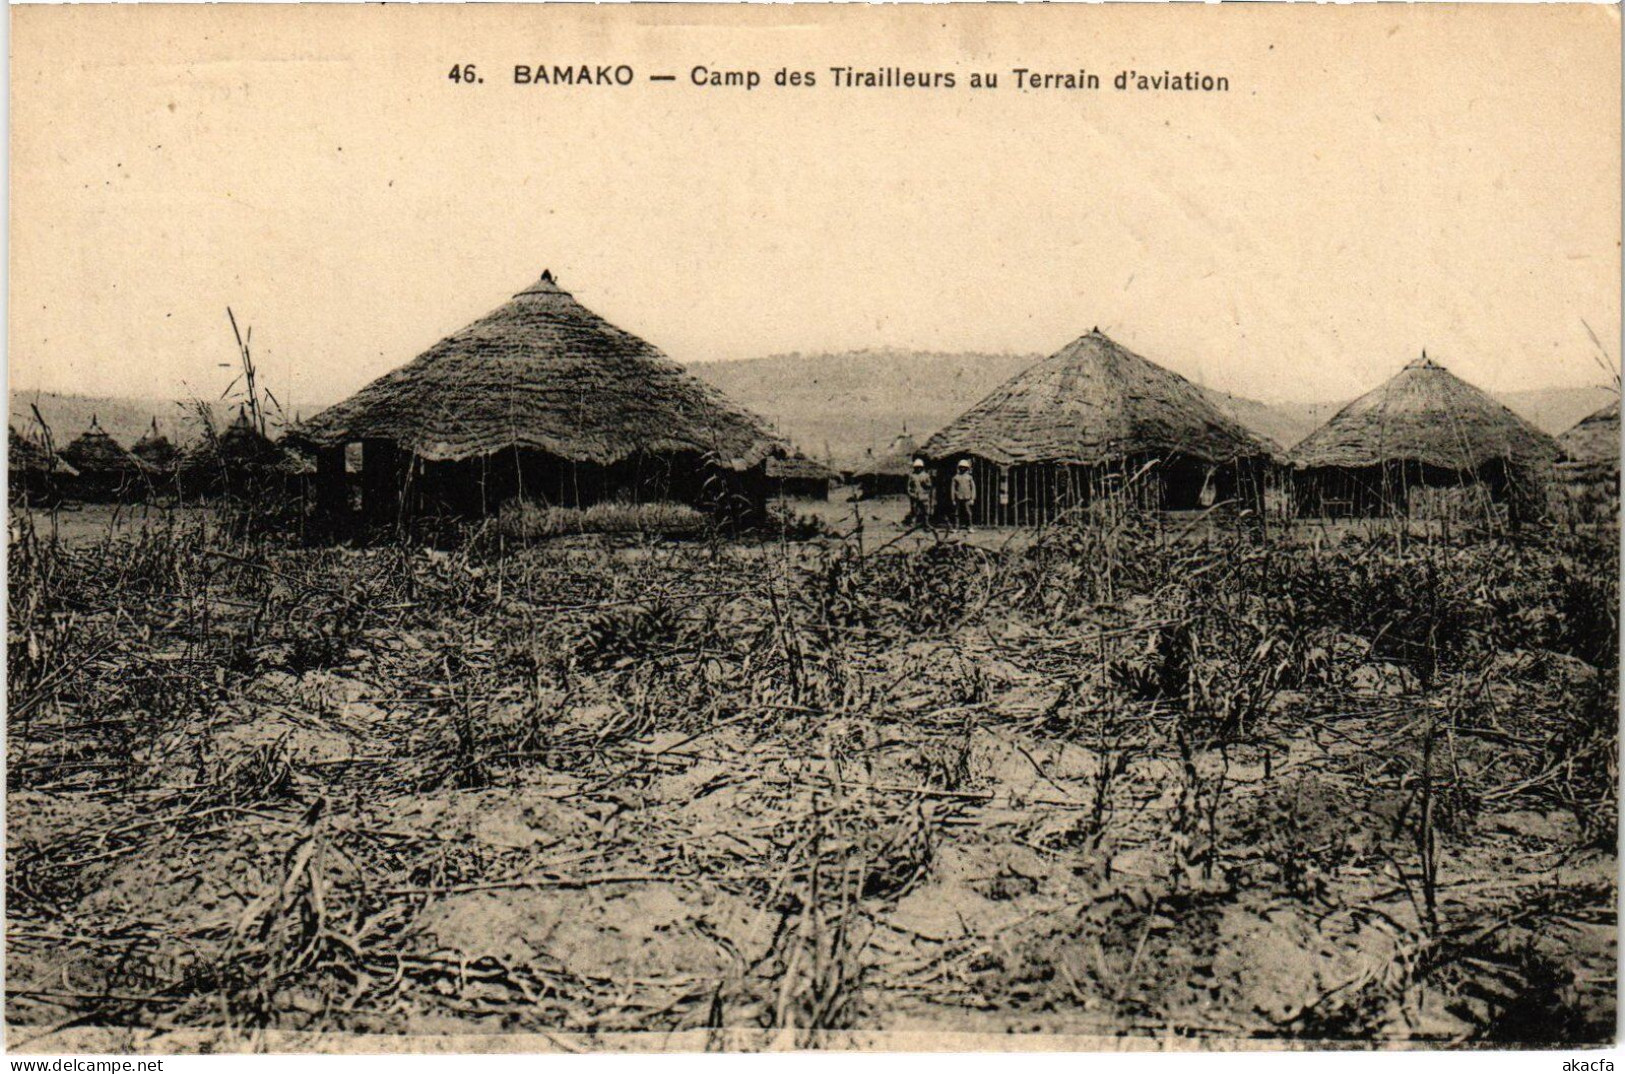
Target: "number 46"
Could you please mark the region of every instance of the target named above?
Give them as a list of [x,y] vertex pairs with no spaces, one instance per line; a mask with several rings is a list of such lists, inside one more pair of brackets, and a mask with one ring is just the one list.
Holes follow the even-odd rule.
[[467,64],[453,65],[447,77],[455,83],[464,83],[473,84],[481,81],[476,75],[475,64],[469,63]]

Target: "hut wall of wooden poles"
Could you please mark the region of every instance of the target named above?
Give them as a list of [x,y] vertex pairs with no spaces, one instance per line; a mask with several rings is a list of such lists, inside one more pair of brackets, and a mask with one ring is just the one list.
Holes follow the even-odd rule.
[[603,502],[651,503],[680,502],[723,511],[729,497],[764,502],[772,490],[762,468],[732,473],[715,471],[700,452],[632,455],[607,465],[561,458],[541,451],[509,449],[467,460],[429,460],[399,451],[391,440],[364,441],[361,489],[363,514],[371,523],[390,524],[402,518],[433,513],[475,518],[495,514],[503,503],[518,499],[545,506],[580,507]]
[[1110,502],[1118,507],[1146,511],[1196,511],[1219,505],[1237,505],[1252,510],[1262,505],[1268,461],[1251,457],[1220,465],[1176,454],[1156,457],[1139,455],[1094,465],[1063,463],[1002,464],[968,453],[936,460],[932,468],[936,515],[944,520],[952,518],[951,482],[962,459],[970,461],[977,497],[971,520],[983,526],[1036,526]]
[[921,451],[931,460],[939,516],[951,516],[951,482],[961,460],[969,460],[977,491],[973,520],[979,525],[1034,525],[1111,498],[1124,505],[1149,510],[1188,510],[1229,502],[1252,510],[1261,507],[1270,447],[1217,410],[1190,382],[1130,351],[1095,330],[1007,382],[926,442]]

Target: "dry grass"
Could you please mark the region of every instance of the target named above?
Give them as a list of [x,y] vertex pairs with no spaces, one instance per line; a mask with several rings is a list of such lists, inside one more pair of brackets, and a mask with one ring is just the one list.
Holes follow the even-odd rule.
[[9,547],[8,1017],[21,1044],[71,1023],[206,1031],[217,1047],[259,1028],[376,1032],[688,1032],[714,1045],[819,1044],[848,1029],[928,1024],[956,1030],[1579,1043],[1612,1036],[1618,648],[1616,549],[1594,536],[1527,532],[1514,539],[1175,528],[1130,514],[1048,528],[1018,549],[947,542],[862,548],[851,540],[460,542],[459,550],[289,548],[244,529],[177,522],[68,547],[23,524]]
[[504,536],[522,540],[534,540],[582,534],[638,535],[691,538],[704,537],[711,532],[712,526],[706,515],[688,505],[666,502],[640,503],[605,502],[581,508],[537,504],[529,501],[515,501],[504,505],[496,521],[496,530]]

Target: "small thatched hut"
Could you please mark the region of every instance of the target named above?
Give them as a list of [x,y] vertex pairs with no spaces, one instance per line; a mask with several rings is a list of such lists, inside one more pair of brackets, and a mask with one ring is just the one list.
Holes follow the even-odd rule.
[[216,435],[210,432],[193,444],[181,462],[182,482],[191,493],[202,495],[233,494],[257,496],[297,491],[301,473],[310,469],[307,461],[269,438],[257,425],[245,406],[240,406],[237,414],[225,430]]
[[947,507],[951,479],[961,459],[970,459],[978,493],[973,517],[981,524],[1025,524],[1045,521],[1108,494],[1128,495],[1140,506],[1156,509],[1190,509],[1228,500],[1259,506],[1268,447],[1218,410],[1188,380],[1126,349],[1096,329],[1011,379],[927,441],[922,450],[934,467],[940,507]]
[[1347,405],[1290,452],[1294,470],[1294,495],[1300,512],[1325,516],[1481,513],[1491,504],[1505,504],[1514,519],[1542,513],[1558,451],[1556,442],[1483,392],[1456,377],[1423,354],[1381,386]]
[[918,447],[916,440],[905,430],[892,440],[882,452],[867,451],[863,462],[853,471],[852,480],[860,489],[864,498],[906,495],[908,478],[913,460],[917,457]]
[[51,503],[60,497],[65,483],[77,475],[77,469],[39,444],[10,427],[8,442],[8,496],[15,503]]
[[771,494],[778,497],[821,500],[828,500],[831,484],[839,480],[840,475],[832,468],[798,454],[785,458],[769,458],[766,463],[766,472]]
[[1616,400],[1582,420],[1559,437],[1558,444],[1564,456],[1557,469],[1570,503],[1584,520],[1595,521],[1614,517],[1618,512],[1620,488],[1620,402]]
[[422,510],[481,516],[515,496],[552,505],[579,506],[615,499],[761,508],[767,497],[766,459],[787,452],[761,420],[731,405],[717,390],[691,376],[654,346],[594,315],[547,273],[494,311],[294,430],[289,439],[318,453],[318,496],[331,507],[342,493],[345,446],[361,444],[363,511],[373,522],[388,522]]
[[60,455],[79,473],[73,484],[74,492],[81,498],[89,500],[119,499],[137,494],[146,488],[146,471],[143,463],[123,447],[100,427],[95,414],[85,432],[61,450]]
[[181,457],[181,452],[170,440],[159,432],[157,418],[153,417],[149,429],[130,449],[131,453],[156,474],[171,474],[178,465]]

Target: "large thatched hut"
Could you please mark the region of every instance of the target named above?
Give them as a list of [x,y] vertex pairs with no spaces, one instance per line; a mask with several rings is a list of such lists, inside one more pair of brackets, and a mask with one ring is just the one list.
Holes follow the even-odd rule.
[[1456,513],[1481,516],[1490,505],[1504,504],[1515,519],[1542,512],[1558,451],[1555,441],[1482,391],[1456,377],[1424,353],[1383,385],[1350,403],[1299,444],[1289,456],[1294,468],[1294,493],[1299,512],[1332,517]]
[[978,492],[973,518],[981,524],[1024,524],[1044,521],[1108,495],[1129,496],[1137,505],[1154,509],[1190,509],[1228,500],[1259,506],[1269,451],[1263,443],[1217,409],[1188,380],[1124,348],[1096,329],[1011,379],[927,441],[922,450],[932,463],[941,506],[946,506],[951,479],[961,460],[970,460]]
[[767,498],[766,460],[787,450],[760,419],[731,405],[717,390],[691,376],[654,346],[591,313],[547,273],[494,311],[442,340],[414,360],[297,427],[290,439],[318,453],[318,496],[331,507],[342,494],[345,445],[360,444],[363,512],[376,523],[423,511],[484,515],[515,496],[552,505],[581,506],[606,500],[675,501],[701,506],[760,507]]
[[74,491],[81,499],[94,500],[121,499],[139,494],[147,486],[145,465],[100,427],[97,416],[93,414],[90,425],[83,433],[61,450],[60,455],[78,472],[73,484]]
[[1618,512],[1620,485],[1620,403],[1618,399],[1583,419],[1557,439],[1563,457],[1557,469],[1569,501],[1580,519],[1596,521],[1614,517]]
[[59,499],[66,483],[78,475],[76,469],[44,446],[19,433],[14,427],[10,427],[8,442],[8,496],[15,503],[49,503]]

